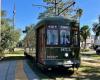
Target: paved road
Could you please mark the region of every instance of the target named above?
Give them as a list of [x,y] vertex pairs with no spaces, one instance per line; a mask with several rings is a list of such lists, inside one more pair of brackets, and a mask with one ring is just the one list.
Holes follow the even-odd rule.
[[[0,61],[0,80],[42,80],[40,79],[44,80],[48,80],[48,79],[52,80],[56,79],[54,80],[61,80],[61,77],[60,79],[55,77],[58,77],[59,75],[62,76],[59,74],[63,74],[57,71],[48,73],[49,72],[44,73],[40,71],[42,70],[39,70],[36,66],[36,64],[35,66],[33,62],[33,67],[32,65],[33,69],[33,71],[27,63],[29,62],[26,60],[12,60],[14,61],[8,60],[10,61]],[[68,76],[66,78],[66,80],[70,80],[69,79],[71,80],[71,78],[67,78]],[[64,74],[63,76],[65,76]]]
[[9,61],[3,62],[4,61],[0,62],[0,80],[14,80],[15,78],[15,73],[16,65],[16,61]]
[[35,79],[39,80],[38,76],[34,73],[27,63],[26,60],[15,60],[11,61],[12,60],[8,61],[0,61],[0,80],[35,80]]
[[[62,76],[62,72],[57,71],[49,72],[46,73],[42,72],[39,70],[38,69],[34,63],[33,61],[32,66],[33,70],[31,69],[27,63],[29,62],[25,59],[23,60],[14,60],[4,61],[0,61],[0,80],[41,80],[40,78],[42,78],[42,80],[48,80],[48,79],[53,80],[62,80],[60,79],[65,80],[77,80],[79,76],[75,74],[76,75],[70,76],[72,77],[68,76],[68,74],[70,72],[63,73],[63,74]],[[96,63],[97,61],[93,59],[92,59],[89,57],[82,57],[82,61],[84,61],[83,63],[87,64],[93,66],[91,65],[96,65],[97,63]],[[88,62],[86,60],[90,61],[94,61],[94,63]],[[86,53],[88,54],[95,53],[93,52],[88,52],[90,53]],[[97,67],[100,66],[98,62],[98,65]]]

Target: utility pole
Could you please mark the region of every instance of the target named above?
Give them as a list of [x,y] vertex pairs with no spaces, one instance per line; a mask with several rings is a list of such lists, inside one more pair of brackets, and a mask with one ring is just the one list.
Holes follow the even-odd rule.
[[16,9],[15,3],[14,2],[13,14],[13,30],[15,26],[15,21]]
[[[1,17],[0,18],[0,47],[1,45]],[[2,0],[0,0],[0,4],[2,5]],[[0,11],[0,16],[2,15]],[[0,9],[1,11],[1,7],[0,5]]]
[[[14,2],[13,13],[13,35],[14,33],[15,24],[15,20],[16,10],[16,6]],[[12,46],[13,47],[12,49],[14,52],[14,46]],[[14,41],[13,40],[13,45],[14,45]]]

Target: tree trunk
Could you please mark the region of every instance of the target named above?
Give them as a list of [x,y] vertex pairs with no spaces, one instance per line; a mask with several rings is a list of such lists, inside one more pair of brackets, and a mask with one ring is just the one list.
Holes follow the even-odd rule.
[[85,39],[84,48],[85,50],[86,47],[86,41]]

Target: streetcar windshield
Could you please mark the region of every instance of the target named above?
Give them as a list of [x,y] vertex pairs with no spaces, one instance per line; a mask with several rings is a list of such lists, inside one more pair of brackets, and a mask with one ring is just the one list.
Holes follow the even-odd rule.
[[68,30],[60,30],[60,43],[61,45],[65,45],[70,44],[70,31]]
[[49,27],[48,25],[47,34],[47,45],[66,45],[70,44],[70,30],[69,26],[58,26],[60,27],[51,25]]
[[47,30],[47,45],[58,45],[58,30],[54,30],[50,29],[52,30]]

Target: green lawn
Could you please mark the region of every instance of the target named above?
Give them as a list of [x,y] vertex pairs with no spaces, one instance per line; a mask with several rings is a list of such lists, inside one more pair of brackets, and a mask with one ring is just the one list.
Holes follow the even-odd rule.
[[88,57],[96,60],[100,60],[100,55],[98,55],[95,53],[81,53],[81,57]]
[[9,57],[19,57],[17,56],[21,57],[22,56],[23,58],[24,54],[24,51],[22,50],[17,51],[11,52],[7,53],[9,52],[0,54],[0,56],[2,56],[6,58]]
[[94,63],[84,63],[86,62],[82,63],[80,68],[79,69],[78,76],[80,77],[75,80],[100,80],[100,68],[99,63],[95,63],[95,66],[94,64],[93,66]]
[[5,53],[4,57],[8,57],[15,56],[24,56],[24,54],[23,50],[19,50],[21,51],[9,52],[11,53]]
[[24,59],[24,51],[22,50],[18,50],[20,51],[17,51],[6,53],[0,56],[2,56],[5,57],[0,60],[13,60]]

